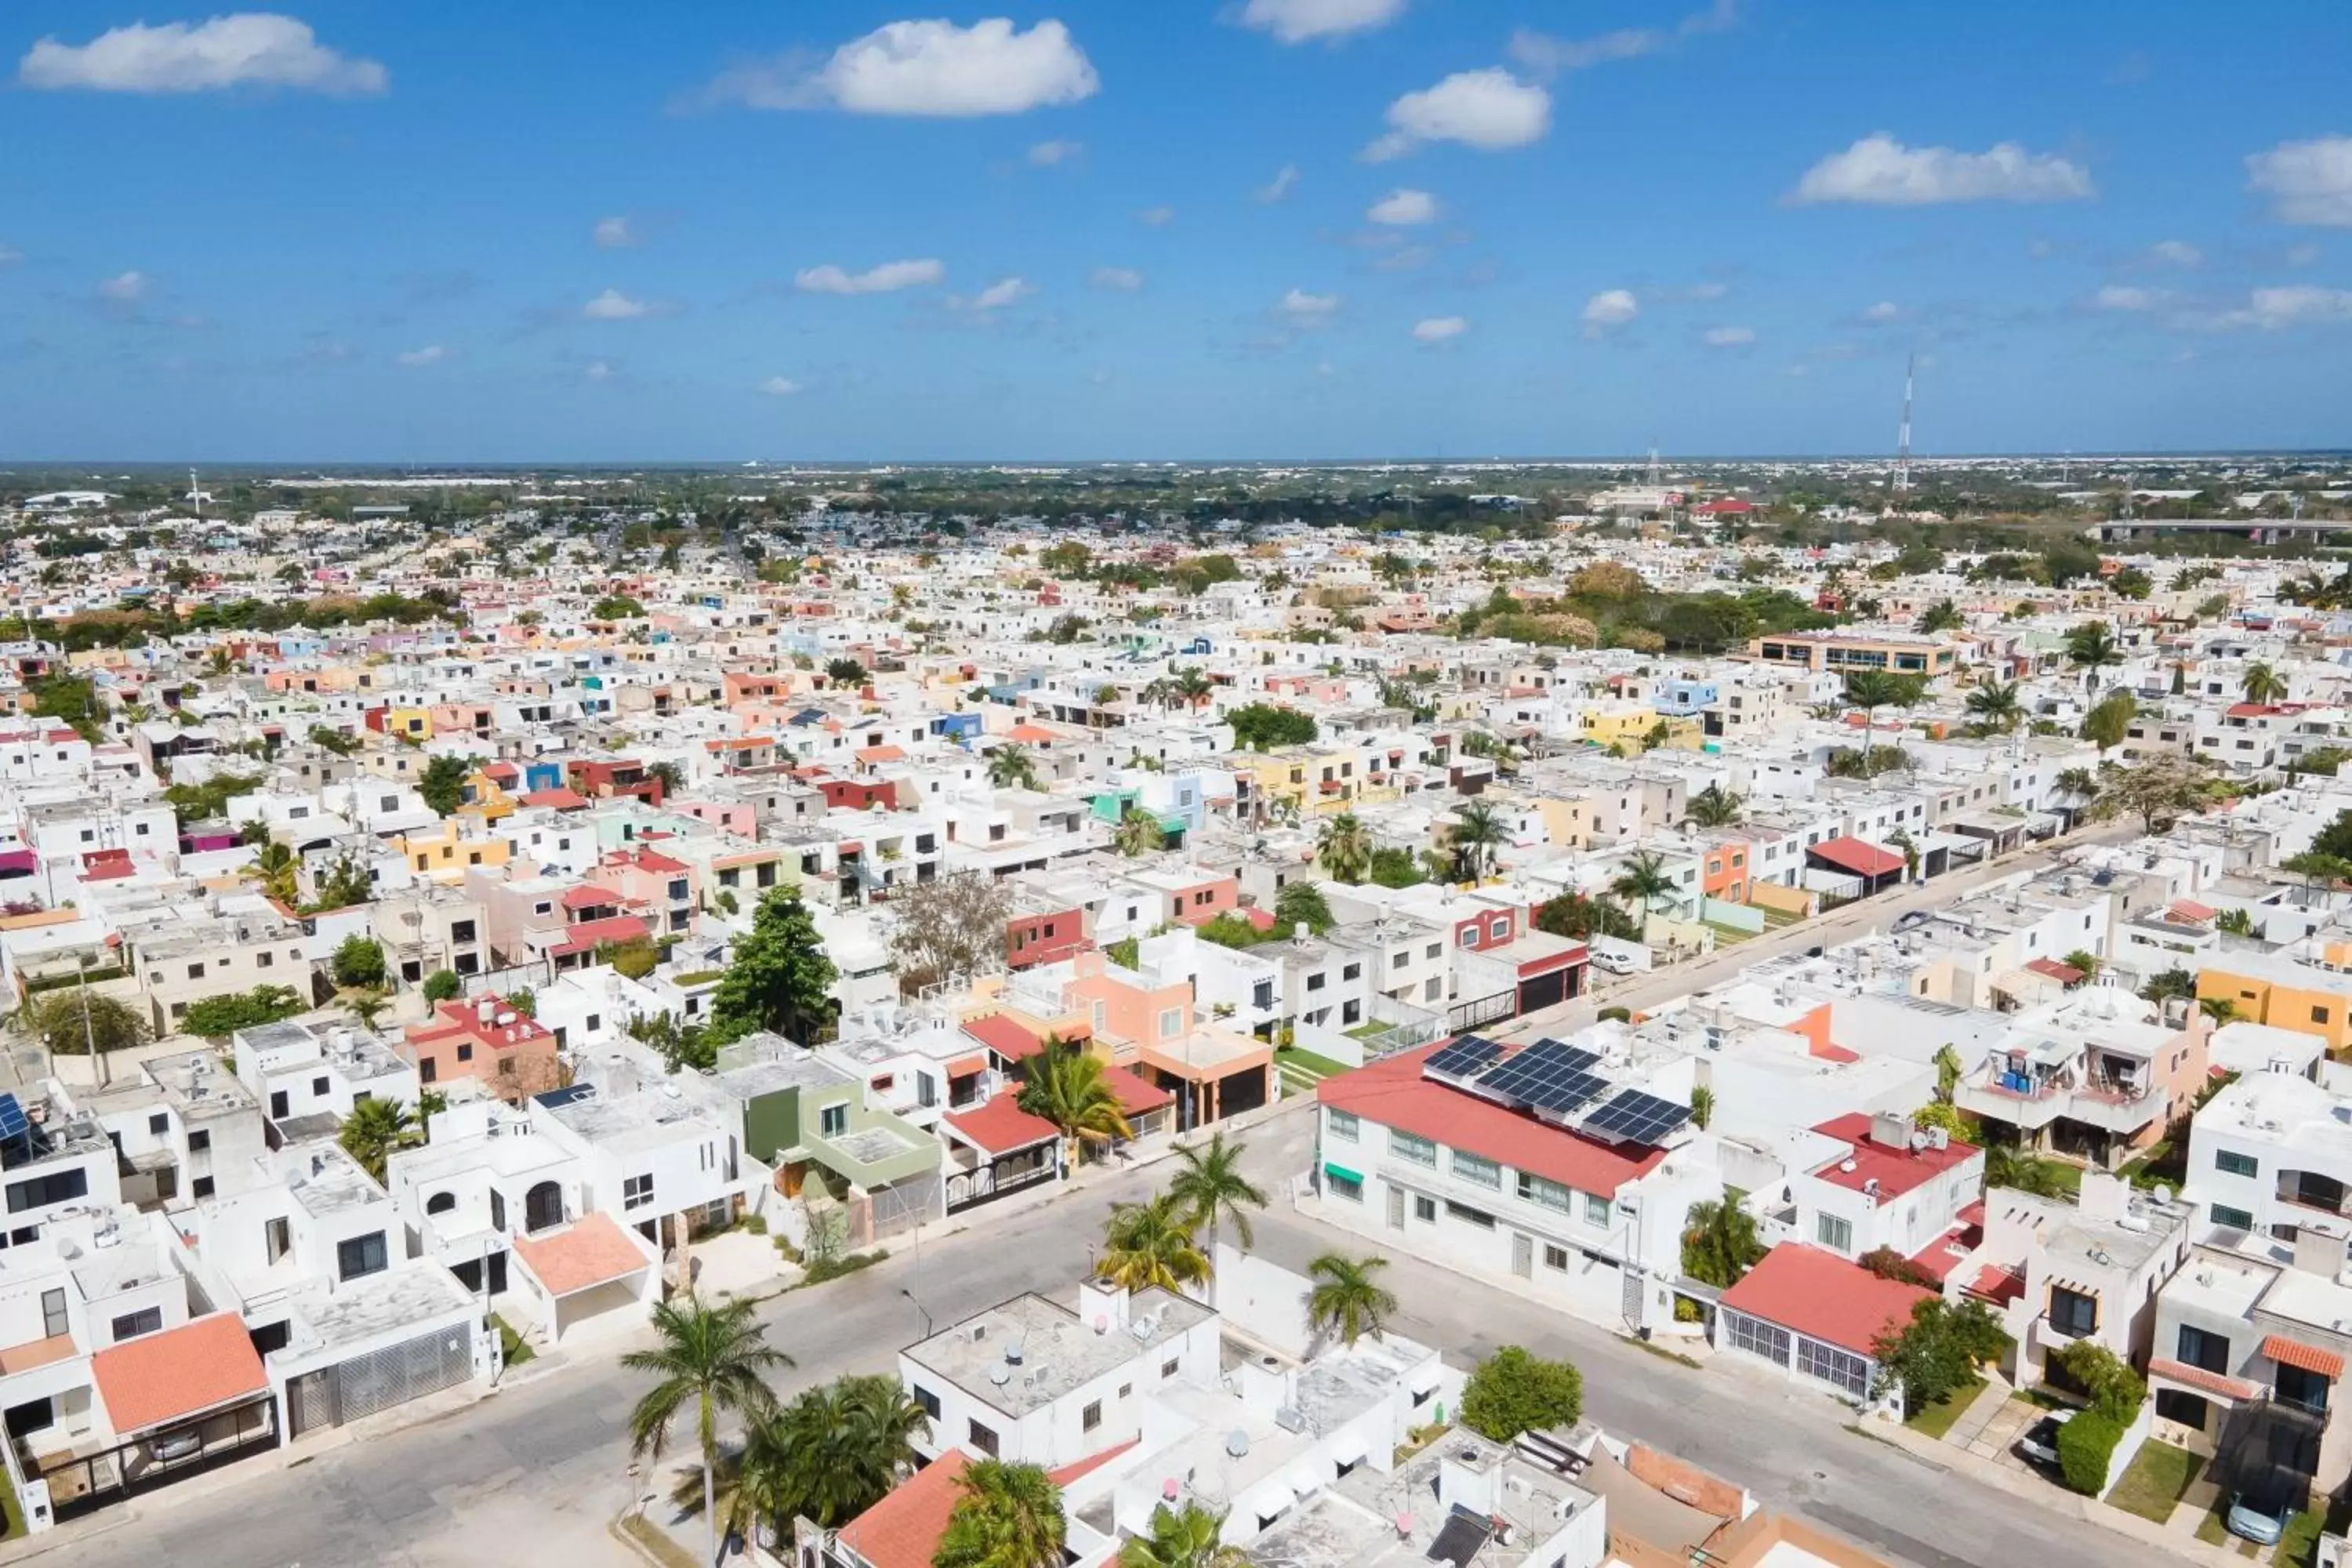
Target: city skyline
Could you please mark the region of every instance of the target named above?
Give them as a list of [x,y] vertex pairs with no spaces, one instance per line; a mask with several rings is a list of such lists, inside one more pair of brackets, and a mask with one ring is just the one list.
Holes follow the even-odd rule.
[[865,3],[677,16],[517,5],[487,17],[329,4],[212,18],[61,2],[22,7],[0,39],[0,128],[21,154],[0,175],[0,461],[434,462],[1438,459],[1707,453],[1803,458],[1892,450],[1906,355],[1918,356],[1917,454],[2340,448],[2352,306],[2340,232],[2352,225],[2352,128],[2323,104],[2334,15],[2313,4],[2224,17],[2190,6],[1978,9],[1965,26],[1795,0],[1475,10],[1433,0],[1260,0],[1135,9],[1092,3],[926,18]]

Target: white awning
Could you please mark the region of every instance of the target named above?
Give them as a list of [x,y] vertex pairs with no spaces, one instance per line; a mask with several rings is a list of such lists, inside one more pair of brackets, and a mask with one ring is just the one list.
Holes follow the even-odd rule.
[[1344,1467],[1363,1463],[1369,1458],[1369,1440],[1359,1431],[1352,1429],[1342,1434],[1335,1443],[1331,1455],[1335,1462]]
[[1444,1373],[1442,1363],[1434,1358],[1413,1370],[1408,1376],[1408,1388],[1416,1395],[1426,1394],[1436,1390],[1443,1381]]

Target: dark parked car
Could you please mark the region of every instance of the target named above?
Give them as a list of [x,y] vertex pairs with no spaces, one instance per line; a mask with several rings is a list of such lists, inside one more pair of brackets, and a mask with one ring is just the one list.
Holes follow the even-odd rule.
[[2027,1460],[2053,1468],[2059,1465],[2058,1440],[2060,1428],[2074,1415],[2073,1411],[2063,1411],[2044,1416],[2029,1427],[2017,1440],[2015,1447],[2017,1452]]

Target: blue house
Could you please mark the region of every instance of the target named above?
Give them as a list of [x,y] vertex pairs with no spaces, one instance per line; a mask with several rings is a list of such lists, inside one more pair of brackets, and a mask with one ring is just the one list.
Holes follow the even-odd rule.
[[1694,715],[1717,700],[1720,689],[1716,681],[1681,678],[1666,682],[1653,700],[1651,705],[1655,712],[1667,717],[1685,717]]

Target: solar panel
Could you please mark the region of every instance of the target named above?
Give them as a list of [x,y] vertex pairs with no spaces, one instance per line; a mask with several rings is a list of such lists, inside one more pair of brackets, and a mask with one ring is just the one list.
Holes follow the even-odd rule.
[[1502,1048],[1497,1043],[1474,1035],[1461,1037],[1430,1056],[1423,1062],[1424,1075],[1465,1080],[1472,1079],[1490,1066],[1500,1057]]
[[1474,1086],[1480,1093],[1511,1105],[1561,1116],[1568,1115],[1609,1089],[1608,1081],[1587,1070],[1599,1059],[1594,1054],[1556,1040],[1542,1040],[1528,1047],[1482,1075]]
[[1664,1139],[1692,1118],[1690,1107],[1643,1091],[1626,1090],[1598,1109],[1581,1124],[1584,1131],[1616,1141],[1658,1146]]
[[0,1142],[22,1139],[29,1135],[29,1123],[22,1106],[14,1093],[0,1093]]
[[1490,1519],[1472,1512],[1457,1504],[1452,1510],[1425,1554],[1426,1562],[1450,1563],[1454,1568],[1465,1568],[1493,1536],[1496,1528]]

